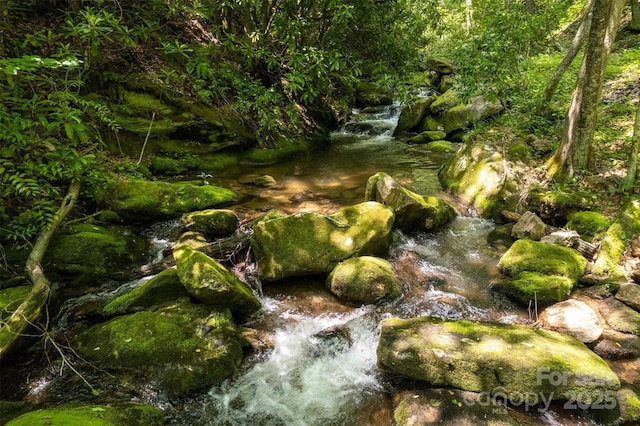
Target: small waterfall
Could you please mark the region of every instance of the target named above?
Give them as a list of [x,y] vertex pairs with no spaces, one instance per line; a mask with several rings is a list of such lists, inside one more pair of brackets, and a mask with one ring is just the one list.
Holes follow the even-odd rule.
[[[279,314],[281,319],[291,321],[284,327],[275,331],[273,349],[251,366],[233,381],[229,381],[209,392],[209,400],[204,411],[210,425],[311,425],[352,424],[351,418],[357,415],[359,407],[370,396],[380,390],[381,384],[377,377],[375,349],[378,337],[378,321],[371,316],[372,306],[355,309],[352,313],[311,316],[286,311]],[[349,331],[347,338],[322,338],[317,335],[324,330],[345,324]],[[266,308],[277,309],[279,302],[268,298],[263,301]]]
[[352,136],[374,138],[382,138],[384,139],[391,138],[397,125],[401,110],[401,105],[399,101],[392,104],[393,105],[366,108],[365,110],[355,109],[352,112],[351,120],[344,124],[339,132],[335,132],[333,136]]

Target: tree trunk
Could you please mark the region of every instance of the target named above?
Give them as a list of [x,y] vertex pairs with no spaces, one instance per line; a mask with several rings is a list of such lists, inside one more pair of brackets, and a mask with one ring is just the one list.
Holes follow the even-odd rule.
[[637,165],[640,146],[640,99],[639,97],[636,107],[636,111],[633,135],[631,141],[630,154],[627,166],[627,174],[624,183],[624,188],[629,190],[640,177]]
[[472,0],[466,0],[465,3],[466,28],[467,32],[470,32],[473,26],[473,7]]
[[632,18],[630,24],[630,29],[634,31],[640,31],[640,0],[630,0],[632,14]]
[[605,71],[621,15],[625,0],[594,0],[592,21],[579,74],[578,79],[566,117],[561,141],[558,148],[547,164],[547,180],[552,179],[563,180],[573,177],[577,171],[587,170],[589,166],[592,146]]
[[587,9],[582,21],[575,35],[571,45],[565,56],[556,69],[545,90],[544,94],[544,98],[541,104],[541,110],[547,109],[564,74],[582,48],[587,38],[590,28],[592,17],[592,12],[593,0],[590,0],[587,6]]
[[9,319],[0,326],[0,359],[5,355],[18,339],[27,326],[37,320],[40,315],[41,309],[48,299],[50,292],[50,284],[42,268],[41,263],[50,241],[56,230],[73,207],[78,197],[80,189],[80,182],[75,180],[70,185],[68,192],[48,229],[40,234],[27,260],[25,269],[33,285],[32,289],[20,306],[14,311]]

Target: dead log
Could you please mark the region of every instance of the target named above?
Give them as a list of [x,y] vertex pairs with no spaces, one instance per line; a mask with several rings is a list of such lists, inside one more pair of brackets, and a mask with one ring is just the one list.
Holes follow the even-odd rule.
[[[197,249],[199,251],[215,259],[223,264],[235,265],[236,264],[245,261],[246,253],[250,246],[249,234],[238,233],[228,237],[218,239],[204,246]],[[169,251],[163,259],[152,264],[145,265],[133,271],[133,279],[157,274],[168,268],[175,266],[175,260],[173,254]]]
[[27,274],[33,285],[31,291],[20,305],[11,315],[8,320],[0,325],[0,359],[6,354],[19,338],[29,324],[33,323],[39,318],[42,308],[48,300],[50,293],[50,283],[42,268],[41,263],[52,237],[57,229],[76,203],[80,190],[80,182],[74,179],[71,183],[67,193],[50,226],[39,235],[27,260],[25,268]]

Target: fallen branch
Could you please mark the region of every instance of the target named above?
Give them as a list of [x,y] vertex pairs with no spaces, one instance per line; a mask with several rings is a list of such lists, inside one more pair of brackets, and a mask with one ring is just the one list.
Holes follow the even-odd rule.
[[8,320],[0,325],[0,360],[15,343],[29,324],[36,321],[40,315],[41,309],[48,299],[50,292],[50,283],[43,271],[41,263],[52,237],[57,229],[76,203],[80,190],[80,182],[74,179],[71,183],[67,193],[50,226],[40,234],[27,260],[25,270],[33,285],[32,289],[20,306],[14,311]]

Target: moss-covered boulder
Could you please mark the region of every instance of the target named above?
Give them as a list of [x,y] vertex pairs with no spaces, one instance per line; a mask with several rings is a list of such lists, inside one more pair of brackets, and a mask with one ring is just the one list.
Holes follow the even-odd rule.
[[250,288],[224,266],[210,257],[187,246],[181,246],[178,250],[174,250],[178,277],[190,295],[207,304],[228,308],[235,314],[249,315],[261,309],[261,304]]
[[109,302],[103,309],[103,313],[107,315],[115,315],[134,312],[147,309],[156,306],[161,306],[165,304],[172,303],[181,298],[188,298],[189,295],[179,279],[176,268],[170,268],[165,270],[139,286]]
[[329,275],[327,281],[327,286],[331,292],[340,298],[356,304],[362,303],[367,304],[375,303],[396,298],[401,295],[401,288],[399,282],[394,273],[392,265],[384,259],[370,256],[362,256],[345,260],[337,265]]
[[468,128],[479,121],[495,115],[503,111],[502,105],[498,102],[486,102],[481,96],[472,99],[470,104],[462,105],[457,105],[450,108],[444,113],[443,118],[444,131],[448,134],[460,129]]
[[462,101],[458,92],[453,89],[449,89],[435,99],[433,101],[430,106],[431,113],[438,115],[444,112],[449,109],[462,104]]
[[537,214],[546,223],[557,226],[564,226],[572,213],[590,208],[595,204],[593,200],[585,196],[584,191],[576,191],[570,188],[558,188],[548,189],[533,185],[528,188],[528,193],[527,202],[529,210]]
[[71,345],[86,360],[93,362],[108,370],[121,373],[123,380],[128,380],[132,377],[150,384],[160,392],[172,396],[179,396],[204,389],[236,373],[242,359],[242,350],[230,312],[226,309],[213,309],[209,306],[182,303],[154,312],[145,311],[118,317],[104,323],[96,325],[81,333]]
[[13,287],[0,290],[0,320],[6,320],[20,305],[30,292],[33,286],[19,286],[17,287]]
[[577,212],[571,213],[568,216],[569,221],[564,228],[576,231],[584,241],[591,241],[594,237],[603,235],[602,234],[607,230],[611,223],[610,219],[600,213],[591,211],[581,211]]
[[421,121],[418,127],[418,132],[431,131],[441,131],[445,128],[442,123],[438,118],[431,115],[426,115]]
[[355,105],[358,107],[365,107],[383,105],[391,105],[393,102],[393,94],[391,91],[384,89],[375,83],[367,82],[359,82],[355,88]]
[[438,130],[434,131],[424,131],[415,136],[408,140],[409,143],[420,144],[425,144],[436,141],[443,140],[445,139],[446,135],[443,131]]
[[433,152],[441,153],[452,152],[456,150],[457,148],[453,143],[445,140],[437,140],[426,144],[427,149]]
[[162,426],[164,422],[164,414],[157,408],[145,405],[132,403],[120,403],[105,405],[88,405],[68,404],[32,411],[19,416],[6,424],[13,426],[155,426]]
[[188,230],[200,233],[207,237],[211,238],[230,235],[234,233],[238,227],[239,223],[239,218],[233,211],[225,209],[210,209],[184,214],[181,218],[182,225]]
[[454,154],[439,172],[439,179],[444,189],[449,191],[461,198],[466,204],[472,206],[481,214],[486,217],[498,217],[501,210],[514,210],[509,204],[515,205],[518,181],[515,177],[511,175],[509,167],[505,167],[505,160],[501,152],[495,147],[482,141],[468,143]]
[[602,239],[598,256],[592,270],[592,274],[601,277],[605,280],[612,283],[619,283],[625,281],[624,271],[621,265],[622,258],[629,243],[635,236],[640,235],[640,200],[635,199],[628,202],[624,209],[617,217],[605,233]]
[[523,142],[517,142],[511,145],[510,145],[507,151],[507,158],[512,161],[526,162],[531,160],[533,156],[533,149],[527,144]]
[[232,191],[211,185],[198,186],[191,183],[171,183],[155,181],[134,180],[113,184],[105,193],[100,196],[100,201],[103,206],[117,213],[120,218],[128,222],[135,223],[156,221],[179,217],[184,213],[227,205],[236,201],[238,196]]
[[63,282],[78,285],[94,285],[96,281],[113,280],[126,280],[130,278],[130,271],[135,267],[145,262],[148,248],[148,243],[145,238],[133,235],[128,229],[113,227],[106,228],[88,224],[81,224],[64,229],[55,234],[44,257],[43,263],[48,273],[52,273],[52,278],[59,278]]
[[388,250],[392,236],[391,232],[395,215],[391,208],[375,202],[367,202],[348,207],[330,215],[325,215],[314,213],[301,213],[287,216],[270,215],[253,223],[254,234],[251,239],[260,278],[265,281],[273,281],[292,276],[328,273],[341,261],[357,255],[374,255],[384,253]]
[[617,397],[620,407],[620,420],[622,424],[640,424],[640,388],[637,386],[627,385],[623,386],[618,392]]
[[524,239],[515,242],[500,260],[497,267],[510,278],[496,284],[494,288],[507,294],[525,303],[536,300],[542,304],[549,304],[566,300],[577,283],[578,278],[584,274],[587,261],[580,253],[573,249],[555,245],[551,245]]
[[398,136],[404,132],[411,131],[419,125],[429,108],[436,98],[434,95],[426,98],[420,98],[410,105],[403,107],[396,127],[394,131],[394,136]]
[[575,338],[555,332],[516,325],[480,323],[465,320],[449,321],[426,317],[405,320],[393,318],[382,320],[377,354],[379,367],[391,373],[426,382],[433,386],[444,386],[477,392],[486,392],[492,395],[499,394],[504,398],[532,403],[542,403],[541,395],[547,400],[569,399],[587,404],[602,401],[603,396],[613,393],[620,387],[619,379],[605,362]]
[[455,210],[445,201],[436,197],[426,197],[415,193],[405,188],[389,175],[383,172],[379,172],[368,179],[365,195],[365,201],[376,201],[392,208],[395,213],[395,220],[394,227],[403,230],[435,230],[450,222],[455,216]]

